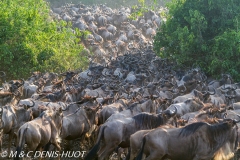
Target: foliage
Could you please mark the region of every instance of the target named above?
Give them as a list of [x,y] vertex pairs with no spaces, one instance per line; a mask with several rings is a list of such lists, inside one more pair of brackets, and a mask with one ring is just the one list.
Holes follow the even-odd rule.
[[148,1],[142,0],[138,0],[138,5],[132,5],[131,8],[132,12],[131,12],[130,16],[128,16],[129,19],[133,19],[134,20],[138,19],[138,18],[143,16],[146,11],[147,13],[149,9],[156,11],[158,8],[157,3],[158,5],[157,0],[153,0],[146,2]]
[[240,35],[239,29],[240,11],[240,0],[173,0],[167,6],[169,10],[169,14],[167,16],[167,22],[159,28],[154,41],[154,50],[162,57],[167,57],[171,55],[180,65],[191,67],[192,65],[201,67],[209,74],[216,76],[222,73],[229,73],[236,79],[240,80],[240,69],[239,71],[240,63],[239,59],[240,49],[239,41]]
[[70,29],[67,23],[62,21],[60,22],[54,22],[49,15],[49,6],[44,0],[16,0],[12,1],[6,0],[2,0],[0,3],[0,57],[1,65],[0,70],[7,72],[7,78],[25,78],[29,76],[29,72],[34,70],[47,71],[52,71],[57,72],[69,69],[75,69],[85,67],[87,62],[86,58],[81,56],[80,53],[83,47],[79,43],[80,37],[83,33],[77,30],[75,35],[72,29]]

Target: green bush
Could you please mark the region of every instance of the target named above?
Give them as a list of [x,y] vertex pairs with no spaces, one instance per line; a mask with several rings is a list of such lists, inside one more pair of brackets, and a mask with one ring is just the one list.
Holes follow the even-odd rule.
[[25,78],[29,76],[30,71],[38,70],[43,71],[52,71],[57,72],[69,69],[76,69],[85,67],[87,65],[87,61],[85,57],[81,56],[82,46],[79,44],[80,38],[76,38],[83,35],[83,33],[76,30],[76,34],[74,34],[67,24],[66,22],[54,22],[49,15],[49,6],[44,0],[16,0],[12,1],[6,0],[1,0],[0,3],[0,61],[1,63],[0,70],[6,72],[8,79],[19,78]]
[[167,57],[171,55],[180,65],[190,67],[194,65],[203,68],[205,72],[209,75],[217,76],[221,73],[230,73],[236,80],[240,80],[240,69],[239,71],[240,63],[240,44],[239,46],[240,38],[239,26],[240,14],[240,0],[173,0],[167,4],[169,11],[167,17],[167,22],[163,24],[158,31],[154,41],[154,50],[162,57]]

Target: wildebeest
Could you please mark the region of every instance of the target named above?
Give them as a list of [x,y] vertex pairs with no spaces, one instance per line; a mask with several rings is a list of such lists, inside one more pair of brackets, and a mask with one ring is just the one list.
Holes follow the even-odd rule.
[[156,106],[154,105],[152,100],[150,99],[146,100],[143,101],[145,102],[139,103],[141,102],[136,102],[130,105],[127,109],[122,111],[122,112],[112,114],[106,121],[106,122],[113,121],[117,119],[125,118],[130,117],[132,117],[142,112],[156,113]]
[[0,109],[0,117],[1,121],[0,128],[1,131],[0,136],[0,151],[2,147],[2,138],[3,134],[7,134],[9,135],[8,152],[9,154],[10,152],[10,148],[12,144],[12,140],[20,126],[29,121],[33,119],[32,114],[32,110],[27,108],[29,107],[28,106],[20,107],[15,107],[14,105],[8,104],[4,106],[1,106]]
[[19,128],[17,136],[17,146],[16,150],[17,152],[16,159],[20,159],[19,155],[25,144],[26,143],[29,149],[29,151],[36,151],[41,149],[48,144],[52,144],[60,151],[61,149],[59,144],[60,140],[60,132],[62,125],[62,120],[63,116],[62,109],[60,108],[56,110],[54,110],[50,109],[45,111],[37,118],[31,121],[26,123]]
[[177,113],[178,116],[182,116],[187,113],[197,111],[203,108],[204,107],[204,103],[197,98],[190,98],[184,102],[173,104],[168,107],[167,110],[170,109],[174,109],[172,108],[177,107],[178,110]]
[[[80,137],[85,134],[90,130],[92,126],[97,124],[97,118],[96,113],[99,108],[99,107],[94,108],[92,107],[82,107],[78,109],[75,112],[64,117],[63,118],[63,123],[61,135],[62,139],[71,140],[73,140]],[[74,131],[73,129],[74,127]],[[76,125],[77,124],[79,125]]]
[[119,99],[118,101],[109,105],[103,107],[98,114],[99,122],[98,120],[98,125],[102,124],[112,115],[116,113],[118,113],[126,109],[128,104],[128,101],[124,99]]
[[205,159],[203,160],[212,159],[218,160],[221,159],[229,159],[233,157],[236,150],[238,146],[237,125],[238,121],[230,119],[225,119],[222,123],[210,125],[210,124],[202,122],[193,123],[182,128],[169,128],[171,129],[158,128],[148,133],[143,139],[143,144],[140,152],[137,157],[137,160],[142,160],[143,153],[147,156],[146,159],[151,160],[170,158],[172,160],[194,160]]
[[[130,148],[131,146],[129,153],[127,153],[131,155],[126,156],[129,158],[126,158],[126,160],[129,160],[127,159],[130,158],[130,160],[133,160],[136,156],[139,151],[140,151],[142,143],[142,140],[144,136],[145,135],[151,131],[153,130],[141,130],[135,133],[130,136]],[[165,126],[161,126],[161,128],[175,128],[174,126],[170,125],[163,125]],[[131,156],[129,157],[127,156]]]
[[0,95],[0,106],[3,106],[7,104],[7,103],[11,103],[11,101],[15,99],[15,95],[13,93],[9,92],[1,92]]
[[[159,114],[152,114],[144,112],[137,115],[131,118],[128,118],[118,119],[114,121],[107,122],[100,127],[98,136],[97,141],[95,145],[87,155],[86,154],[85,160],[92,160],[98,153],[99,160],[103,160],[103,159],[108,157],[110,153],[112,153],[116,147],[120,147],[125,148],[130,146],[130,136],[136,132],[137,131],[145,129],[151,129],[167,123],[167,122],[171,117],[175,116],[177,110],[175,107],[175,111],[173,111],[167,110]],[[103,143],[103,145],[101,145],[101,144],[101,139]]]

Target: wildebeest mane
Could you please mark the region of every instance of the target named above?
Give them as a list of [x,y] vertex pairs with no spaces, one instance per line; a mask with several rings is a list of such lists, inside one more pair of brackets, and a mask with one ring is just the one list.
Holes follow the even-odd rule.
[[136,126],[139,130],[148,129],[156,128],[161,125],[163,124],[163,119],[161,115],[159,113],[159,115],[147,113],[142,112],[144,113],[141,113],[133,117],[132,117],[135,121]]
[[210,146],[221,147],[229,138],[230,136],[231,138],[231,132],[232,126],[230,126],[228,122],[224,122],[222,123],[211,125],[208,126],[208,139],[210,140],[209,143],[210,141]]
[[[217,150],[224,145],[229,138],[229,137],[233,136],[231,135],[232,131],[232,127],[228,122],[224,122],[216,124],[210,125],[207,123],[202,122],[198,122],[196,123],[195,123],[188,125],[180,130],[180,132],[178,136],[185,137],[189,136],[193,134],[200,128],[204,126],[207,126],[205,131],[207,135],[207,138],[209,142],[210,147],[215,147],[211,149]],[[237,144],[238,138],[238,136],[235,141],[235,144]],[[235,145],[235,149],[236,147],[238,145]]]
[[178,136],[181,137],[179,136],[186,137],[190,135],[195,133],[198,129],[204,125],[209,125],[207,123],[201,122],[195,122],[197,123],[193,123],[186,126],[182,128],[181,128],[180,132]]
[[126,109],[132,110],[131,111],[140,103],[136,102],[132,104]]

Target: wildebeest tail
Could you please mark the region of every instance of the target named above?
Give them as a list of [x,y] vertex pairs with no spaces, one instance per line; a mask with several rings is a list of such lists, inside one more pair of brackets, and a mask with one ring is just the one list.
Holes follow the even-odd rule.
[[21,152],[21,151],[25,144],[25,136],[24,136],[27,129],[27,127],[23,130],[19,130],[18,135],[19,140],[18,138],[19,142],[18,140],[18,147],[17,145],[16,151],[17,153],[15,158],[13,159],[18,160],[20,159],[19,155]]
[[93,160],[95,157],[99,149],[101,140],[102,139],[104,135],[104,131],[106,126],[102,126],[100,129],[97,141],[95,145],[94,146],[86,156],[84,159],[85,160]]
[[142,156],[143,154],[144,148],[146,141],[146,136],[144,136],[143,139],[143,141],[141,149],[135,160],[142,160]]

